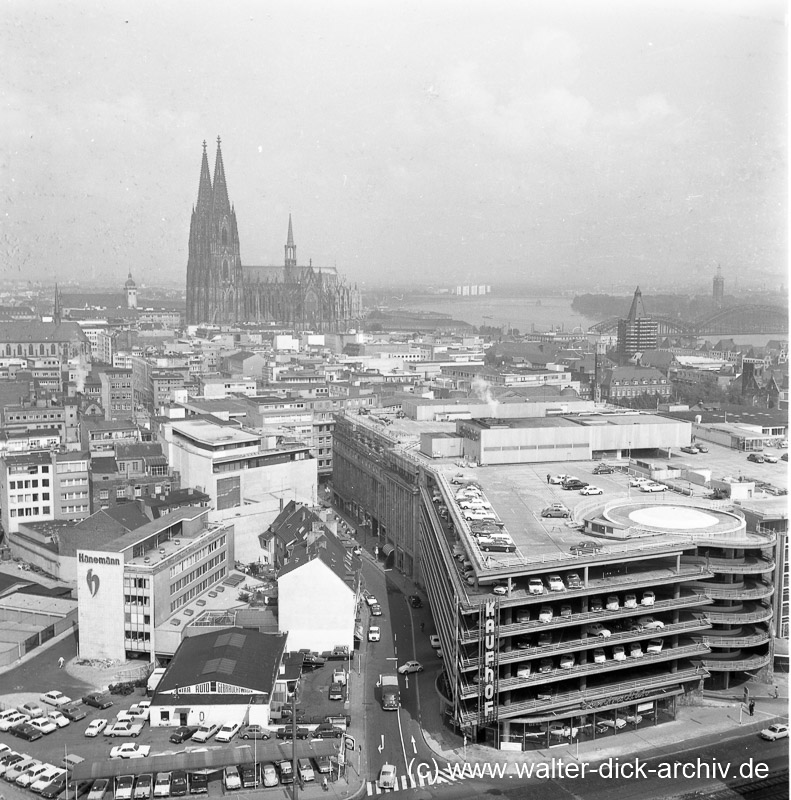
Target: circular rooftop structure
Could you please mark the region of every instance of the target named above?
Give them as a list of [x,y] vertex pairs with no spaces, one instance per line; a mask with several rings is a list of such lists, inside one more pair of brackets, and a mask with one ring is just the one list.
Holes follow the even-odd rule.
[[[652,496],[623,497],[610,500],[599,506],[594,513],[598,518],[597,522],[611,528],[610,536],[632,538],[641,536],[670,535],[676,534],[689,536],[696,539],[728,538],[733,537],[740,539],[746,536],[744,517],[732,510],[726,510],[711,503],[697,499],[663,495],[662,499]],[[591,515],[586,514],[591,523]]]
[[633,510],[628,515],[629,519],[637,525],[668,530],[684,530],[710,528],[718,525],[720,521],[715,515],[706,510],[684,506],[670,505],[653,505]]

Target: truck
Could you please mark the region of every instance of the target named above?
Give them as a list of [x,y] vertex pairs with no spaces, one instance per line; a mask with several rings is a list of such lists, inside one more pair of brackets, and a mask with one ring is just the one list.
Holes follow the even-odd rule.
[[133,721],[126,719],[122,719],[106,727],[103,733],[105,736],[114,737],[138,737],[144,727],[144,723]]
[[155,668],[149,676],[147,682],[146,689],[149,696],[153,694],[160,682],[166,671],[166,668]]
[[380,675],[380,682],[381,702],[383,710],[397,710],[400,706],[400,691],[398,677],[397,673],[388,673]]

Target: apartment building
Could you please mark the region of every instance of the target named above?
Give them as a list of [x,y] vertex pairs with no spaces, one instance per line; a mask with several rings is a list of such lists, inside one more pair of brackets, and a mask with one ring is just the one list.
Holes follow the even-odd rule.
[[135,408],[133,396],[132,377],[132,370],[109,368],[98,373],[101,385],[101,403],[105,413],[105,419],[109,420],[124,419],[131,417]]

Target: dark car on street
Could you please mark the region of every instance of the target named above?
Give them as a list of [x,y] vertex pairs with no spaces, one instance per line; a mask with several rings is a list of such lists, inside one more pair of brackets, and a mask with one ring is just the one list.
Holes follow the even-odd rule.
[[412,608],[421,608],[423,604],[421,598],[417,595],[411,595],[409,599]]
[[186,771],[180,770],[176,770],[171,773],[170,796],[173,797],[186,795],[188,790],[188,783]]
[[67,785],[67,796],[70,798],[78,798],[88,794],[92,786],[92,780],[84,780],[80,781],[70,780]]
[[321,667],[326,663],[326,659],[315,653],[305,653],[303,656],[303,668],[307,668],[312,669]]
[[599,553],[602,549],[602,545],[597,542],[589,541],[582,541],[568,548],[573,555],[582,555]]
[[10,728],[9,733],[19,738],[29,742],[42,738],[43,735],[41,731],[27,723],[22,723]]
[[315,739],[334,738],[340,738],[343,734],[343,730],[329,723],[321,723],[311,732],[311,738]]
[[[293,738],[293,730],[290,725],[283,727],[279,727],[276,732],[276,738],[278,739],[289,740]],[[305,727],[296,727],[296,739],[308,739],[310,735],[309,729]]]
[[193,734],[197,732],[199,726],[180,726],[170,734],[169,741],[175,743],[182,743],[191,738]]
[[55,779],[45,787],[41,792],[41,796],[47,800],[51,800],[57,797],[65,791],[68,782],[65,775]]
[[73,705],[65,706],[58,710],[71,722],[82,720],[86,717],[86,711],[79,706]]
[[110,699],[103,695],[98,693],[93,693],[82,697],[82,703],[89,706],[99,709],[106,709],[112,706],[114,704]]

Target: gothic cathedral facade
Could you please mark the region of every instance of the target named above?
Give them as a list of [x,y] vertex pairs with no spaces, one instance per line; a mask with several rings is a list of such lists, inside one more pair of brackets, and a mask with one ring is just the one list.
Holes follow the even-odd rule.
[[340,332],[359,327],[362,314],[360,293],[340,276],[335,268],[298,266],[290,215],[283,266],[242,266],[235,209],[229,201],[219,136],[213,178],[210,173],[204,141],[197,202],[192,211],[190,228],[187,273],[187,324],[229,325],[247,323],[318,332]]

